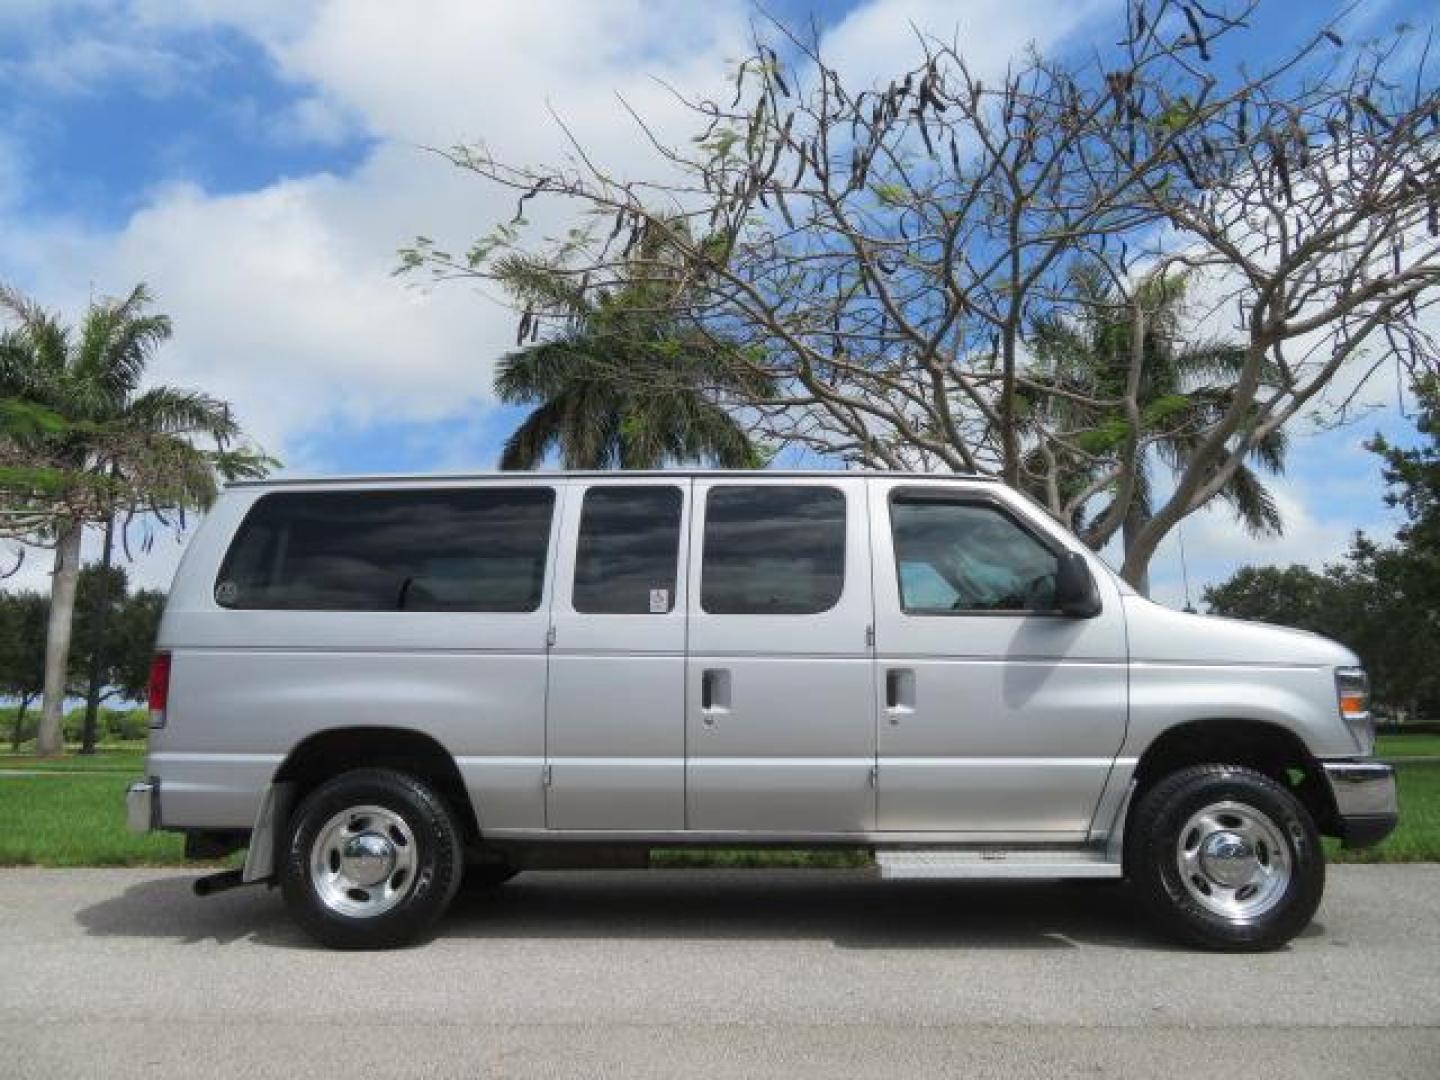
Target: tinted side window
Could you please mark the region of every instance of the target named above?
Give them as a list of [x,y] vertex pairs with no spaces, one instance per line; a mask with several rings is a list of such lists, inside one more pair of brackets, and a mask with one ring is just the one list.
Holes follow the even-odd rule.
[[669,612],[674,606],[683,496],[678,488],[665,486],[601,487],[589,488],[584,496],[578,536],[572,605],[577,612],[631,614]]
[[1054,611],[1057,556],[1004,513],[982,504],[899,497],[891,503],[892,526],[902,606],[907,613],[918,614],[964,611]]
[[215,592],[217,602],[231,608],[338,611],[468,611],[527,612],[540,606],[555,493],[549,487],[392,491],[348,491],[270,494],[260,498],[244,520],[222,566]]
[[808,614],[826,611],[837,603],[843,589],[845,549],[845,497],[836,488],[768,485],[742,486],[713,487],[707,497],[700,604],[706,612],[720,614]]

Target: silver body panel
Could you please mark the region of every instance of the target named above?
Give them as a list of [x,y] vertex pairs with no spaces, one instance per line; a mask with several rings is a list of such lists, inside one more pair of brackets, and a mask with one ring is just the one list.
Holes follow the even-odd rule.
[[[166,827],[250,828],[258,811],[263,790],[287,755],[308,736],[339,727],[402,727],[425,733],[456,758],[482,827],[526,827],[544,824],[545,704],[551,572],[538,610],[526,613],[236,611],[217,606],[213,594],[216,574],[235,529],[264,488],[247,487],[228,490],[200,527],[177,571],[156,646],[173,654],[167,726],[151,734],[149,766],[163,781]],[[563,518],[563,501],[557,500],[550,541],[553,552]]]
[[1316,635],[1281,627],[1175,612],[1131,594],[1125,598],[1130,654],[1130,725],[1121,755],[1138,757],[1165,729],[1191,720],[1215,718],[1262,721],[1297,733],[1316,758],[1348,757],[1367,752],[1338,716],[1334,668],[1358,664],[1358,658],[1347,648]]
[[[838,474],[807,485],[837,488],[845,498],[845,587],[833,608],[813,615],[711,615],[695,604],[690,618],[685,719],[687,754],[687,828],[727,832],[861,833],[874,828],[875,721],[872,708],[873,663],[866,635],[871,617],[866,481]],[[698,478],[694,488],[695,515],[690,539],[691,565],[700,568],[706,495],[713,487],[733,481]],[[706,671],[717,672],[727,685],[728,697],[708,711],[702,708],[702,681]],[[699,597],[703,580],[698,572],[692,575],[692,596]],[[773,483],[760,474],[746,483]]]
[[[1291,730],[1322,760],[1366,754],[1336,714],[1333,668],[1356,662],[1349,650],[1309,634],[1172,612],[1141,599],[1032,503],[997,484],[979,479],[888,475],[674,472],[284,482],[230,488],[198,529],[176,575],[157,645],[173,654],[167,725],[152,734],[148,773],[159,784],[158,825],[170,829],[252,829],[281,762],[308,736],[342,727],[407,728],[431,737],[455,758],[484,836],[512,840],[607,840],[666,843],[827,841],[885,844],[1097,844],[1119,832],[1135,763],[1154,739],[1177,723],[1214,718],[1261,720]],[[537,484],[557,491],[543,600],[528,613],[235,611],[217,606],[212,591],[226,548],[249,508],[268,491]],[[914,616],[900,609],[888,508],[894,490],[922,486],[994,502],[1056,547],[1083,552],[1098,583],[1103,611],[1093,619],[1017,614]],[[846,497],[845,587],[836,606],[816,615],[715,615],[699,605],[706,492],[723,483],[828,485]],[[570,602],[580,501],[588,486],[615,484],[668,484],[686,491],[675,602],[668,614],[598,615],[576,612]],[[907,671],[909,695],[898,709],[887,703],[886,672]],[[704,709],[700,687],[707,671],[724,673],[725,698]]]
[[690,481],[685,477],[667,479],[614,476],[610,479],[567,484],[565,522],[556,561],[556,588],[551,611],[554,632],[545,715],[547,759],[551,767],[544,824],[551,829],[584,831],[645,828],[683,829],[685,824],[685,731],[680,719],[684,698],[687,606],[685,544],[689,511],[688,498],[683,505],[677,594],[670,612],[640,615],[576,613],[571,603],[576,541],[584,493],[595,486],[666,486],[688,492]]
[[[927,830],[1082,833],[1088,828],[1126,729],[1126,626],[1120,591],[1109,574],[1097,575],[1104,610],[1091,620],[1025,613],[909,614],[901,610],[889,509],[892,495],[917,486],[911,479],[872,482],[872,528],[879,735],[879,829],[902,831]],[[1025,506],[997,486],[978,492],[961,484],[925,483],[925,491],[985,500],[1032,526]],[[888,708],[884,690],[889,670],[904,674],[913,700]]]

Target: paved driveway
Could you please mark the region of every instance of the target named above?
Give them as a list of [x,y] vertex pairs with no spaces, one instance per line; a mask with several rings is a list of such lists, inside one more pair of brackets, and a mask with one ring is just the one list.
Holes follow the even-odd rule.
[[189,893],[190,874],[157,871],[0,871],[0,1076],[499,1076],[752,1077],[1064,1076],[1223,1077],[1440,1077],[1440,866],[1335,868],[1317,923],[1287,951],[1263,956],[1221,956],[1174,950],[1141,927],[1123,891],[1109,886],[995,886],[877,882],[862,872],[669,872],[524,875],[494,896],[463,896],[435,942],[389,954],[335,954],[313,948],[289,925],[276,894],[249,888],[201,901]]

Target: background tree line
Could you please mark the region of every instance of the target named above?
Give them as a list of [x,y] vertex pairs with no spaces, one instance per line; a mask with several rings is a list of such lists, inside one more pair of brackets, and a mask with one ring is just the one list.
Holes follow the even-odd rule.
[[[78,576],[75,620],[66,681],[68,698],[85,699],[92,669],[99,667],[97,706],[109,701],[144,702],[152,650],[166,595],[161,590],[130,590],[127,572],[122,567],[83,567]],[[0,693],[16,702],[7,736],[16,752],[37,733],[38,723],[37,705],[44,688],[46,631],[50,604],[47,594],[32,590],[0,592]],[[82,711],[80,726],[64,733],[77,741],[84,737]],[[144,728],[125,731],[130,738],[144,737]]]
[[1304,566],[1243,568],[1228,580],[1205,590],[1204,598],[1211,612],[1308,629],[1345,643],[1358,653],[1372,679],[1375,702],[1381,711],[1396,721],[1440,721],[1440,554],[1440,382],[1431,377],[1416,387],[1420,404],[1417,425],[1424,441],[1413,449],[1402,449],[1377,436],[1367,446],[1383,458],[1388,504],[1402,511],[1404,521],[1392,544],[1380,544],[1359,533],[1344,557],[1318,571]]
[[[134,621],[155,599],[118,597],[115,611],[107,590],[124,582],[110,567],[113,542],[128,551],[133,530],[146,545],[157,530],[183,526],[186,513],[210,505],[222,480],[265,475],[273,461],[245,443],[227,404],[193,388],[144,384],[147,364],[173,331],[168,317],[151,310],[152,298],[143,284],[125,296],[92,300],[77,327],[14,289],[0,286],[0,291],[0,483],[0,535],[19,542],[17,560],[36,547],[53,550],[53,569],[43,635],[33,627],[34,602],[18,593],[14,625],[30,627],[13,646],[16,657],[32,657],[38,641],[44,644],[40,718],[35,744],[36,754],[53,755],[64,751],[63,714],[78,659],[87,660],[86,691],[91,700],[84,749],[92,748],[94,706],[106,686],[139,698],[143,684],[116,670],[106,648],[102,664],[92,663],[98,644],[150,652],[154,630]],[[103,536],[100,571],[92,576],[94,598],[76,608],[85,530],[98,529]],[[99,628],[77,648],[73,631],[93,619]],[[113,617],[116,633],[129,629],[133,635],[123,643],[110,630]],[[14,671],[33,676],[33,668],[16,659]]]

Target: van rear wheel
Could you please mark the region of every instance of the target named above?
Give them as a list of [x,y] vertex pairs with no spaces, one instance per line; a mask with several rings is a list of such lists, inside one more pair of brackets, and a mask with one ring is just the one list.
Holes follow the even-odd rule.
[[1282,785],[1255,770],[1220,764],[1206,764],[1183,769],[1159,781],[1143,795],[1131,816],[1127,839],[1127,866],[1143,904],[1164,931],[1190,945],[1223,951],[1260,951],[1282,947],[1309,924],[1320,902],[1324,884],[1324,858],[1316,828],[1304,805]]
[[343,773],[320,786],[303,801],[292,818],[280,883],[287,906],[300,925],[319,942],[340,949],[379,949],[411,944],[429,930],[448,908],[463,874],[463,846],[460,831],[446,802],[423,780],[390,769],[366,768]]

